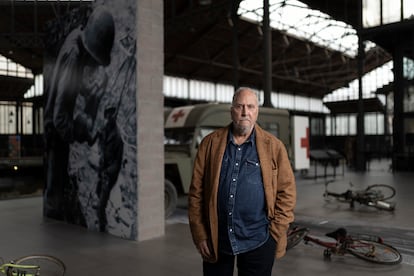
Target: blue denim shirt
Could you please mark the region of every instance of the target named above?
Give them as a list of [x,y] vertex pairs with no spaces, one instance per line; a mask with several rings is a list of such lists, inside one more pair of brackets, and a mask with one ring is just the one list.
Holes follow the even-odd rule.
[[269,236],[268,226],[269,222],[267,218],[266,205],[260,165],[256,149],[255,138],[255,131],[242,145],[236,145],[233,140],[233,134],[229,132],[228,142],[222,162],[219,185],[218,198],[219,240],[219,250],[224,253],[234,255],[256,249],[266,242]]

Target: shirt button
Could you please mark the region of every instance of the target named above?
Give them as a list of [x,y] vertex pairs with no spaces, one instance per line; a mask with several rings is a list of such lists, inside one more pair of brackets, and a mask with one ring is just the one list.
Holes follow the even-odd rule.
[[233,198],[233,195],[231,193],[230,198]]
[[233,215],[232,214],[232,212],[229,212],[229,216]]
[[237,180],[235,179],[234,177],[232,180],[233,182]]
[[238,150],[240,151],[241,149],[239,146]]
[[233,229],[231,228],[230,227],[229,232],[233,232]]
[[238,166],[238,163],[234,164],[237,166]]

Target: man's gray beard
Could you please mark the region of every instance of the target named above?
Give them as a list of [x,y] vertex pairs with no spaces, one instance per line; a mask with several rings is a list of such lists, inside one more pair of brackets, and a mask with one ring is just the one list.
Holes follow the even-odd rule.
[[234,130],[235,134],[240,135],[238,136],[243,136],[248,134],[251,129],[251,128],[246,126],[242,126],[234,124]]

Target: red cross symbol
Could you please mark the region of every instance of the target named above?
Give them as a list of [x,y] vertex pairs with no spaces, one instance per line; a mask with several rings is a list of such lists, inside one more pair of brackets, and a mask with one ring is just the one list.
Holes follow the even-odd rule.
[[306,137],[300,139],[301,145],[300,145],[302,148],[306,148],[307,156],[308,159],[310,156],[309,152],[310,154],[309,138],[309,129],[307,126],[306,131]]
[[173,122],[176,123],[179,119],[185,115],[184,111],[181,108],[180,110],[173,114],[172,115],[171,117],[173,118]]

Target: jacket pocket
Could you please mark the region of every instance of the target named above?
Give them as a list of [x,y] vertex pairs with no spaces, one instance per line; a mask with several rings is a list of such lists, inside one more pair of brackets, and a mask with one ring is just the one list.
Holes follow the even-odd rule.
[[260,164],[258,161],[246,159],[246,176],[248,180],[249,183],[253,184],[258,185],[262,183],[261,169]]

